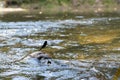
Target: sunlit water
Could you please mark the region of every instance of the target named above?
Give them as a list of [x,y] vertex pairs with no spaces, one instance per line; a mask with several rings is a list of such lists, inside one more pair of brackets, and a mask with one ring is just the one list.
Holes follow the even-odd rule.
[[[0,76],[0,80],[111,80],[116,75],[116,71],[120,68],[120,17],[91,17],[85,18],[86,16],[77,15],[72,18],[61,19],[57,19],[54,17],[46,17],[47,19],[43,20],[39,19],[39,20],[18,21],[20,20],[14,21],[15,20],[7,21],[1,20],[0,23]],[[40,46],[45,42],[43,41],[48,41],[48,46],[44,49],[41,51],[48,53],[53,59],[49,60],[53,63],[47,65],[47,60],[43,60],[39,62],[35,59],[31,58],[28,57],[19,62],[13,63],[9,63],[9,62],[20,59],[22,57],[29,53],[39,50]],[[28,16],[23,16],[26,17]]]

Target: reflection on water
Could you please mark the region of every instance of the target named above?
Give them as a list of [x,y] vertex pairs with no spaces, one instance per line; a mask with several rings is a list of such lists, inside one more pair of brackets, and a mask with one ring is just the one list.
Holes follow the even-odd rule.
[[[43,79],[48,80],[62,80],[66,79],[73,80],[81,80],[79,79],[88,80],[107,80],[112,79],[112,78],[115,74],[115,73],[120,66],[120,53],[119,55],[120,47],[120,17],[104,17],[100,18],[94,17],[90,18],[84,18],[84,16],[74,16],[74,18],[67,19],[67,18],[63,20],[53,18],[47,18],[48,20],[26,21],[10,21],[8,22],[4,21],[0,21],[0,56],[0,80],[39,80]],[[49,53],[53,58],[52,60],[52,64],[48,65],[44,60],[39,63],[35,59],[27,58],[21,61],[22,62],[13,63],[9,64],[11,61],[19,59],[26,54],[38,50],[45,40],[49,41],[48,42],[48,46],[42,51]]]

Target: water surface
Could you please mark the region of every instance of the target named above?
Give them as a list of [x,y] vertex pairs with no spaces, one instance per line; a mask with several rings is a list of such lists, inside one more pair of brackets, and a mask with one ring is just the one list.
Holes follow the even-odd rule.
[[[12,15],[11,13],[11,16],[2,16],[0,23],[0,48],[0,80],[66,80],[111,80],[116,75],[116,71],[119,70],[120,66],[120,17],[116,15],[117,16],[110,17],[112,16],[92,16],[92,17],[84,15],[75,15],[71,17],[67,16],[68,17],[58,16],[43,16],[43,17],[36,15]],[[48,53],[53,59],[51,60],[52,64],[47,64],[47,60],[43,60],[39,64],[36,59],[29,58],[25,58],[25,59],[19,62],[9,64],[9,62],[19,59],[24,56],[28,53],[31,53],[37,50],[39,50],[40,46],[45,42],[43,41],[48,41],[48,44],[46,48],[41,51]]]

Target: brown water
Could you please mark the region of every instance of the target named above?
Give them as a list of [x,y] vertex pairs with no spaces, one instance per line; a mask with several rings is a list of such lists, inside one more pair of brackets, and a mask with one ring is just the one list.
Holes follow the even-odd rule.
[[[120,68],[120,16],[118,15],[111,15],[101,16],[95,15],[97,16],[83,15],[65,15],[53,16],[26,14],[10,14],[8,15],[1,15],[0,28],[0,80],[112,80],[115,75],[117,75],[116,71]],[[23,60],[19,62],[8,64],[11,61],[19,59],[27,54],[35,51],[38,50],[43,43],[44,41],[48,41],[48,46],[44,49],[42,51],[46,52],[51,55],[53,59],[51,60],[52,64],[48,65],[44,60],[39,63],[34,59],[30,58],[26,58]],[[117,79],[119,80],[120,78],[120,74]]]

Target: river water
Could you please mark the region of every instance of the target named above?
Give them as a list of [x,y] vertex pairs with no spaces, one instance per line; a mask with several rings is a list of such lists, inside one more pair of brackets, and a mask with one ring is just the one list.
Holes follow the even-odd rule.
[[[45,15],[43,16],[27,14],[22,15],[18,14],[11,14],[7,15],[1,15],[0,19],[0,80],[113,80],[120,80],[120,46],[120,17],[119,15],[101,16],[95,15],[97,16],[77,15],[69,15],[49,16]],[[12,61],[17,60],[29,53],[36,51],[41,47],[44,42],[45,41],[49,42],[48,43],[47,47],[42,50],[44,52],[49,54],[52,58],[51,60],[51,64],[47,64],[47,60],[43,60],[39,62],[35,59],[27,57],[24,59],[18,62],[14,63],[9,63]]]

